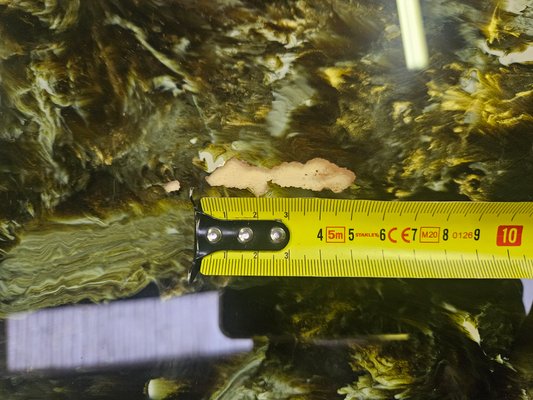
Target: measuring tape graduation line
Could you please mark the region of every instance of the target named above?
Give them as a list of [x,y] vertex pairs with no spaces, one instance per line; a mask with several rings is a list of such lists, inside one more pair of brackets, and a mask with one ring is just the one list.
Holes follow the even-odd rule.
[[200,262],[200,273],[207,275],[351,277],[458,278],[533,278],[533,203],[475,202],[402,202],[308,198],[201,198],[202,212],[197,212],[196,227],[196,260]]

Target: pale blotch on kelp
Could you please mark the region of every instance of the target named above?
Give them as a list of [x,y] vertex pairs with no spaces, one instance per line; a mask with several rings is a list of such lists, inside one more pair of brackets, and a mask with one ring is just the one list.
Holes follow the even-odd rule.
[[268,182],[284,187],[290,187],[306,189],[314,191],[321,191],[327,188],[335,193],[339,193],[348,188],[355,181],[355,174],[348,169],[340,167],[324,159],[316,158],[308,161],[304,164],[297,162],[283,163],[270,169],[250,165],[236,158],[232,158],[223,165],[215,170],[206,180],[211,186],[220,186],[243,189],[248,189],[257,196],[265,195],[268,191]]

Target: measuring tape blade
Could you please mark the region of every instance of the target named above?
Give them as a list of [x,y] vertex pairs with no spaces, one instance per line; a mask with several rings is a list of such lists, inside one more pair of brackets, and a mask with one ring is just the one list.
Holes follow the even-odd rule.
[[200,272],[205,275],[256,276],[374,277],[433,278],[533,278],[533,203],[475,202],[401,202],[307,198],[202,198],[201,205],[203,217],[197,218],[197,241],[206,245],[201,249],[197,248],[197,259],[201,259]]

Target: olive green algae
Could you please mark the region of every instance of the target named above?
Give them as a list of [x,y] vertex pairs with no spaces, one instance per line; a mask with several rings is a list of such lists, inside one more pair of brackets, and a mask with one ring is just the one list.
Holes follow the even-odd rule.
[[[518,281],[419,281],[390,279],[310,280],[199,278],[193,286],[185,283],[193,249],[193,212],[184,192],[195,186],[198,196],[250,196],[250,192],[208,188],[205,180],[209,167],[200,154],[235,158],[258,167],[270,168],[285,162],[324,158],[357,174],[357,182],[341,194],[269,186],[267,196],[311,196],[399,200],[533,201],[533,137],[532,133],[533,73],[530,61],[512,56],[527,50],[533,41],[533,6],[530,1],[433,0],[421,1],[430,53],[430,67],[415,73],[405,70],[396,9],[393,1],[297,0],[134,1],[130,0],[80,1],[0,1],[0,315],[81,301],[109,301],[134,295],[154,283],[163,297],[222,287],[260,290],[276,298],[274,331],[283,333],[283,341],[257,338],[254,352],[224,360],[188,360],[141,371],[121,370],[56,377],[32,375],[4,376],[0,379],[0,397],[7,399],[145,399],[150,381],[165,382],[167,399],[295,400],[432,399],[533,399],[532,315],[525,320]],[[177,179],[184,191],[167,195],[162,187]],[[379,341],[364,342],[361,337],[384,334]],[[396,334],[408,340],[386,340]]]
[[185,201],[166,199],[147,206],[132,201],[119,210],[104,216],[86,214],[73,217],[55,217],[27,225],[18,235],[19,243],[6,253],[0,269],[0,315],[4,317],[10,313],[88,300],[96,302],[131,296],[150,284],[160,281],[176,281],[171,289],[175,295],[189,290],[185,284],[191,260],[194,234],[194,219],[192,205]]

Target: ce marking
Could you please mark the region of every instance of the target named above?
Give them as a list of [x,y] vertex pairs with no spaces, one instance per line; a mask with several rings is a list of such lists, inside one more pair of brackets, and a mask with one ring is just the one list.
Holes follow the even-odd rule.
[[[416,240],[416,234],[417,230],[416,228],[406,227],[401,232],[400,237],[403,242],[408,243],[412,243],[410,242]],[[388,232],[387,236],[390,242],[392,243],[396,243],[399,241],[393,237],[393,233],[397,231],[399,229],[396,227],[392,227]],[[412,235],[412,240],[411,238],[411,231],[413,232]]]
[[398,228],[397,227],[393,227],[388,231],[388,235],[387,235],[390,242],[395,243],[397,243],[397,240],[392,237],[392,233],[398,230]]

